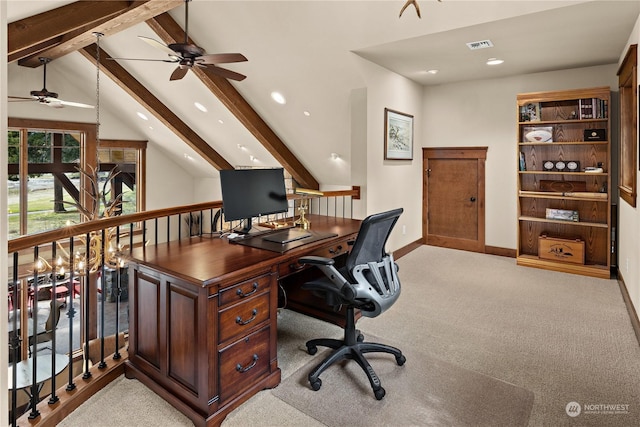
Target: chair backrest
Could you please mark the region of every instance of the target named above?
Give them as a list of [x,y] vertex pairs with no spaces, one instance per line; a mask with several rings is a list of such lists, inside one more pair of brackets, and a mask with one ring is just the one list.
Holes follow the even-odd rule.
[[[85,342],[83,345],[83,352],[84,358],[89,360],[93,364],[94,364],[100,361],[101,351],[101,338],[96,338],[89,341],[88,350]],[[116,352],[116,335],[115,334],[104,337],[104,352],[105,358]],[[126,345],[124,332],[120,332],[118,335],[118,349],[122,348]]]
[[54,298],[50,303],[51,308],[47,319],[45,323],[45,331],[49,332],[53,331],[56,327],[60,319],[60,315],[61,309],[64,303]]
[[358,235],[351,251],[346,261],[346,266],[350,273],[356,265],[374,261],[379,263],[386,254],[385,246],[393,228],[403,211],[402,207],[391,211],[373,214],[364,219],[360,227]]
[[390,307],[398,299],[400,292],[400,283],[397,276],[397,267],[391,254],[387,254],[385,250],[386,243],[398,219],[403,211],[402,207],[390,211],[374,214],[369,216],[363,220],[358,235],[351,251],[347,258],[345,267],[354,291],[353,300],[361,303],[357,305],[364,317],[374,317],[380,314]]

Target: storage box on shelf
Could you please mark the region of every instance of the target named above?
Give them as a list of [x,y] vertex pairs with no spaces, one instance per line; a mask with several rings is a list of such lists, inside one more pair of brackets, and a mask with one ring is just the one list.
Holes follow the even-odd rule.
[[[607,86],[598,88],[521,94],[517,96],[518,202],[518,231],[517,264],[606,278],[610,278],[611,256],[611,191],[610,174],[611,162],[609,137],[610,133],[609,105],[610,101],[610,90]],[[541,252],[541,247],[551,242],[545,236],[570,239],[573,248],[582,248],[581,262],[569,262],[566,257],[553,257]],[[573,214],[569,216],[547,214],[569,211]]]

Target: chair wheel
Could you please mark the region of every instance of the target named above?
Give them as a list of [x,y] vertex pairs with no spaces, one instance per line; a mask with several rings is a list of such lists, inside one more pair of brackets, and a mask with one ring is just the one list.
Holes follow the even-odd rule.
[[364,340],[364,335],[360,333],[357,336],[357,342],[363,342]]
[[307,350],[309,355],[315,355],[317,352],[317,346],[313,345],[307,345]]
[[384,388],[380,387],[379,389],[373,391],[377,400],[380,400],[385,396],[386,392]]
[[406,357],[403,355],[399,355],[401,356],[397,356],[396,359],[397,364],[400,366],[404,365],[406,361]]
[[319,378],[318,379],[314,381],[310,381],[311,388],[315,391],[317,391],[321,388],[322,382]]

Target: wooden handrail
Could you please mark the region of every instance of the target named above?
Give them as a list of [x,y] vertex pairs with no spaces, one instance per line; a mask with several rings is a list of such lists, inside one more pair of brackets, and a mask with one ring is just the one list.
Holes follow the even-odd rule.
[[[148,220],[186,213],[222,208],[222,201],[213,201],[194,204],[160,209],[140,212],[113,217],[72,225],[58,229],[16,238],[8,241],[8,253],[11,253],[60,240],[100,230]],[[350,190],[326,191],[321,198],[349,196],[355,199],[359,199],[360,195],[360,191],[359,187],[355,187]],[[301,199],[301,195],[290,194],[287,199]]]

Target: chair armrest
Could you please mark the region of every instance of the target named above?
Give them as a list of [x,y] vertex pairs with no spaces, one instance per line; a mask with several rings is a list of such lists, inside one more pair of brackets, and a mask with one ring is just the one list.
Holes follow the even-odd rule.
[[316,256],[307,256],[299,258],[298,261],[299,264],[322,265],[326,266],[333,265],[335,264],[335,260],[333,258],[329,258]]

